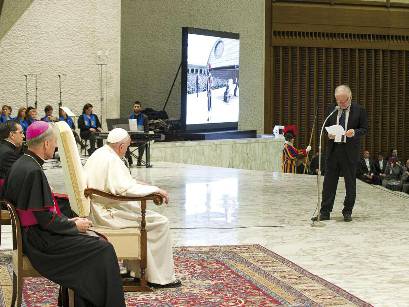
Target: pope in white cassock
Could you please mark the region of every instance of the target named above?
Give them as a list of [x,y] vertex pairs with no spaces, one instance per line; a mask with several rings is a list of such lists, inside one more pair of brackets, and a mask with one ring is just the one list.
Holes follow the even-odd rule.
[[[122,160],[130,144],[131,140],[126,130],[119,128],[115,128],[108,134],[107,144],[95,151],[88,159],[84,167],[87,174],[87,187],[93,188],[118,195],[129,196],[144,196],[154,193],[159,193],[168,204],[168,196],[167,192],[157,187],[138,182],[132,177],[128,169]],[[171,287],[180,286],[180,281],[175,278],[174,265],[168,218],[153,211],[146,210],[147,247],[147,281],[161,287]],[[139,227],[141,218],[139,201],[121,202],[96,197],[92,199],[90,217],[95,226],[101,226],[116,229],[134,227]],[[138,267],[133,263],[131,269]]]

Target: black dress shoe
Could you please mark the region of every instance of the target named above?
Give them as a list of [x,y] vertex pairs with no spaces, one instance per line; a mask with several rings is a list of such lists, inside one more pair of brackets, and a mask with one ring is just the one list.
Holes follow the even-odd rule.
[[[328,214],[320,214],[319,220],[321,221],[330,220],[330,215]],[[318,221],[318,217],[316,216],[310,219],[313,221]]]
[[148,282],[148,286],[154,288],[176,288],[181,286],[182,284],[180,280],[178,279],[175,280],[175,281],[168,284],[163,285],[159,284],[153,283]]
[[347,222],[351,222],[352,221],[352,217],[351,214],[346,214],[342,215],[344,216],[344,221]]

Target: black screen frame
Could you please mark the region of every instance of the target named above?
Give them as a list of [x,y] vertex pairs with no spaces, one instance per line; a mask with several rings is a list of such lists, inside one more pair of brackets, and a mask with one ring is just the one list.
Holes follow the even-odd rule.
[[182,27],[182,50],[181,83],[181,118],[180,122],[183,130],[188,131],[204,132],[209,131],[234,130],[238,130],[238,122],[223,122],[219,123],[197,124],[186,124],[187,92],[187,82],[188,58],[187,60],[188,52],[188,34],[194,34],[210,36],[215,36],[223,38],[240,39],[240,35],[237,33],[219,31],[204,29],[188,27]]

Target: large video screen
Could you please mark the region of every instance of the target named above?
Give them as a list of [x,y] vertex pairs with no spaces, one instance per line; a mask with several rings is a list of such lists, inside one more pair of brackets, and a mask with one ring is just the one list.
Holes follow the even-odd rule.
[[182,28],[182,35],[183,39],[182,46],[182,122],[185,126],[186,130],[200,130],[237,129],[239,117],[239,59],[240,49],[239,34],[192,28]]

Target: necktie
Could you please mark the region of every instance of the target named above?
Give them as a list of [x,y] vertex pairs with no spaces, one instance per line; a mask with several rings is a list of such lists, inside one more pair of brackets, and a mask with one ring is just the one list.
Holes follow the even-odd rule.
[[343,109],[340,117],[339,120],[339,125],[341,125],[345,130],[345,119],[346,111],[344,110]]

